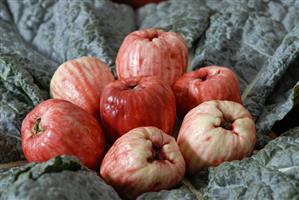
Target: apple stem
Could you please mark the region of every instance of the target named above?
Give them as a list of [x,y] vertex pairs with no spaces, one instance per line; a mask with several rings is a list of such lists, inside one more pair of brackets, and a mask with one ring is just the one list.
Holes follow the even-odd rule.
[[152,35],[148,38],[150,40],[148,41],[153,41],[154,39],[159,37],[158,33],[156,33]]
[[33,134],[35,135],[43,131],[43,129],[41,125],[41,118],[38,118],[36,121],[36,122],[33,127],[32,130]]

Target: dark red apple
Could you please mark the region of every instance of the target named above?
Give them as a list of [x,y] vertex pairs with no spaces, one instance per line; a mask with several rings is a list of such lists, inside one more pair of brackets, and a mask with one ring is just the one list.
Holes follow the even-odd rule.
[[118,139],[109,150],[105,156],[101,165],[100,174],[106,182],[114,187],[122,197],[129,199],[134,199],[139,195],[145,192],[162,190],[171,188],[177,185],[182,179],[185,173],[185,162],[174,138],[166,134],[161,130],[154,127],[140,127],[130,131]]
[[79,106],[91,114],[95,116],[99,116],[98,107],[100,100],[101,93],[105,85],[106,85],[114,80],[114,78],[110,70],[107,65],[102,62],[98,59],[93,57],[82,57],[77,59],[68,61],[59,66],[52,78],[50,86],[50,92],[52,97],[58,99],[63,99],[71,102]]
[[169,85],[159,80],[155,77],[134,77],[132,78],[117,80],[107,85],[103,91],[100,103],[100,108],[101,120],[108,136],[113,141],[130,130],[137,127],[144,126],[155,126],[161,129],[168,134],[172,136],[172,131],[174,126],[176,114],[176,110],[175,97]]
[[178,114],[182,117],[190,110],[205,101],[214,100],[227,100],[242,103],[238,79],[234,72],[229,69],[225,67],[213,66],[207,66],[209,67],[204,67],[192,72],[186,73],[173,85],[173,90],[175,94],[177,106]]
[[41,103],[30,112],[23,121],[21,130],[22,142],[22,148],[26,159],[30,162],[41,162],[46,161],[58,155],[72,155],[77,157],[83,164],[92,169],[95,169],[97,164],[104,155],[105,145],[105,139],[100,125],[94,117],[79,107],[65,100],[51,99]]
[[167,32],[157,29],[146,29],[144,30],[140,30],[130,33],[124,40],[118,52],[116,60],[116,68],[117,74],[120,79],[138,76],[158,76],[162,80],[172,85],[186,70],[188,63],[188,49],[186,43],[180,35],[174,32]]
[[256,140],[256,135],[255,124],[249,112],[240,104],[235,102],[214,100],[205,102],[192,109],[185,117],[181,126],[177,141],[186,162],[187,172],[192,174],[204,168],[211,166],[216,166],[225,161],[239,160],[252,154]]

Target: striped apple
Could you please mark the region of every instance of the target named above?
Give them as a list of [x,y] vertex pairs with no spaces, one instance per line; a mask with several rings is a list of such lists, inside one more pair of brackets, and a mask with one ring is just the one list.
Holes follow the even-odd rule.
[[80,58],[68,61],[59,66],[59,67],[54,74],[51,80],[50,87],[50,91],[51,97],[57,99],[61,99],[69,101],[77,105],[85,110],[94,116],[99,117],[98,109],[99,110],[100,97],[103,89],[106,85],[114,80],[114,78],[110,70],[107,65],[102,62],[98,59],[93,57],[80,57]]
[[141,194],[145,192],[158,191],[175,187],[182,179],[185,173],[185,161],[174,138],[168,135],[161,130],[155,127],[140,127],[131,130],[126,134],[121,137],[114,143],[105,156],[101,165],[100,172],[101,176],[105,181],[116,189],[122,198],[127,199],[136,199]]
[[250,114],[241,104],[231,101],[226,101],[214,100],[212,101],[207,101],[199,105],[188,112],[184,119],[180,129],[177,141],[186,162],[187,172],[191,174],[197,172],[202,169],[211,166],[216,166],[225,161],[238,160],[251,155],[254,149],[256,138],[256,133],[255,124]]
[[147,76],[149,77],[134,77],[126,79],[117,80],[107,85],[103,91],[100,104],[100,111],[101,121],[110,140],[114,141],[131,129],[143,126],[154,126],[161,129],[168,134],[172,136],[176,115],[176,108],[175,97],[171,88],[169,85],[160,80],[155,77]]
[[232,101],[243,104],[242,103],[238,79],[234,72],[229,69],[229,68],[217,66],[207,66],[185,74],[177,80],[173,86],[173,90],[176,96],[177,104],[178,114],[182,117],[190,110],[205,101],[216,100],[227,100]]
[[157,29],[146,29],[144,30],[139,30],[131,33],[125,38],[118,52],[116,60],[116,70],[119,78],[126,78],[145,75],[158,76],[162,80],[172,85],[186,70],[188,63],[188,48],[183,38],[178,34],[174,32],[167,32]]
[[100,164],[105,152],[106,141],[100,123],[91,115],[81,108],[65,100],[53,99],[48,99],[37,106],[30,112],[27,115],[23,121],[21,130],[22,146],[23,151],[26,158],[29,162],[43,162],[60,155],[69,155],[77,157],[84,165],[92,169],[96,169],[97,165]]

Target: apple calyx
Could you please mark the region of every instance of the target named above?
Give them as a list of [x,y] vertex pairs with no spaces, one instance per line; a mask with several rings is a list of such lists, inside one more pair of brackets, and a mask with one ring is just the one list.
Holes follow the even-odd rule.
[[[148,157],[147,161],[151,163],[155,161],[161,161],[168,160],[162,147],[168,143],[164,143],[164,139],[162,133],[160,139],[156,138],[158,140],[155,140],[155,139],[151,141],[152,143],[151,153],[153,153]],[[149,141],[149,138],[148,139]]]
[[224,119],[220,126],[225,129],[228,130],[232,131],[233,129],[233,121],[226,119]]
[[152,151],[152,155],[147,159],[149,163],[150,162],[151,163],[155,161],[161,161],[166,160],[166,157],[163,151],[162,147],[160,147],[153,145]]
[[224,121],[221,125],[221,127],[227,130],[232,130],[233,126],[232,128],[232,123],[228,121]]
[[32,129],[32,131],[33,135],[37,135],[44,131],[44,129],[42,127],[41,122],[41,118],[38,118],[35,123]]

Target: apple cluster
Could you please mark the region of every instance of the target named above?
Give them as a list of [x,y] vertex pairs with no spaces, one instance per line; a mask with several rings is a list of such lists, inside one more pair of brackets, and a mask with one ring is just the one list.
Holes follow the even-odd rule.
[[[188,61],[188,49],[184,40],[179,34],[156,29],[145,29],[130,33],[124,40],[118,52],[116,60],[117,81],[113,76],[107,65],[95,57],[83,57],[68,61],[59,66],[52,78],[50,86],[50,93],[52,98],[43,102],[36,107],[27,115],[22,124],[22,146],[26,159],[31,162],[43,162],[59,155],[74,155],[85,165],[91,169],[99,170],[100,176],[117,190],[121,197],[128,199],[133,199],[144,192],[157,191],[174,187],[181,181],[186,173],[192,174],[210,166],[216,166],[224,162],[250,156],[254,148],[256,139],[255,124],[250,114],[244,107],[241,99],[238,78],[229,68],[216,66],[207,66],[191,72],[186,72]],[[176,116],[183,120],[176,140],[174,132]]]

